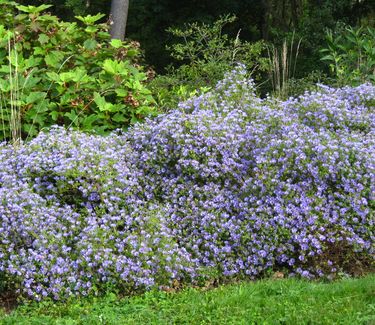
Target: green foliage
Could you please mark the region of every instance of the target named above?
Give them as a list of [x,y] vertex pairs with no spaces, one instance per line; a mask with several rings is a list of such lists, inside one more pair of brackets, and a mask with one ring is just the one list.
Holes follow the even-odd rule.
[[357,84],[369,81],[375,82],[375,28],[354,27],[341,25],[334,31],[328,30],[326,36],[327,47],[320,51],[324,56],[320,59],[329,64],[330,70],[338,85]]
[[18,0],[17,2],[25,6],[30,5],[36,6],[44,4],[53,5],[49,10],[55,15],[66,21],[70,21],[74,20],[74,15],[82,15],[95,14],[99,12],[105,12],[109,11],[109,4],[104,1],[98,0]]
[[252,78],[259,81],[263,72],[267,70],[268,61],[264,54],[266,48],[264,42],[257,42],[253,43],[240,41],[240,31],[235,38],[231,38],[222,32],[225,25],[235,22],[236,16],[230,15],[221,17],[212,24],[202,24],[196,23],[186,24],[185,29],[173,28],[169,28],[168,32],[174,36],[183,40],[168,47],[172,58],[180,62],[180,66],[177,68],[170,66],[166,75],[158,77],[152,82],[151,86],[157,96],[157,100],[160,106],[164,108],[170,108],[175,106],[179,100],[184,100],[200,92],[206,92],[214,86],[218,81],[222,79],[225,73],[233,68],[236,64],[240,62],[246,65],[248,71],[252,71]]
[[306,92],[309,91],[316,91],[320,88],[316,85],[319,84],[327,84],[328,79],[326,75],[321,71],[317,70],[318,71],[313,71],[306,76],[307,77],[299,78],[293,78],[289,79],[288,84],[288,95],[294,97],[302,95]]
[[100,14],[85,17],[77,16],[81,24],[64,22],[49,14],[42,13],[50,5],[42,5],[38,7],[17,5],[9,2],[0,2],[0,96],[1,100],[0,129],[0,139],[9,139],[12,131],[10,124],[12,107],[16,107],[20,115],[21,131],[22,137],[34,136],[42,129],[55,124],[75,127],[87,131],[95,131],[101,134],[120,128],[125,128],[130,124],[141,120],[146,116],[155,113],[154,102],[150,92],[145,86],[147,76],[138,63],[140,58],[139,44],[135,42],[127,43],[116,40],[110,41],[107,25],[96,23],[104,16]]
[[[165,30],[172,25],[182,29],[185,23],[197,21],[211,24],[215,18],[230,13],[235,14],[238,18],[238,22],[234,23],[233,27],[229,27],[227,32],[234,36],[236,32],[241,27],[241,39],[253,42],[262,38],[266,41],[270,41],[277,46],[281,46],[284,39],[295,30],[297,39],[303,38],[303,48],[300,52],[297,77],[303,77],[312,71],[325,68],[320,60],[319,49],[324,45],[324,28],[333,28],[337,20],[353,25],[374,21],[374,0],[334,0],[262,0],[215,0],[186,1],[164,0],[137,0],[130,3],[127,28],[127,37],[140,41],[145,52],[148,63],[154,66],[156,71],[163,72],[165,67],[171,62],[164,45],[171,42],[171,38]],[[110,1],[94,0],[17,0],[24,5],[52,4],[54,6],[48,9],[62,19],[70,21],[77,15],[95,14],[101,12],[108,14],[110,7]]]
[[346,279],[330,284],[301,281],[296,279],[259,281],[254,283],[238,283],[234,285],[228,285],[206,291],[191,289],[187,289],[177,293],[160,291],[152,291],[140,296],[122,299],[111,293],[101,298],[91,297],[84,299],[73,299],[64,303],[45,302],[26,305],[21,306],[8,315],[2,313],[0,308],[0,320],[5,324],[281,324],[371,324],[375,321],[374,310],[374,288],[375,278],[373,274],[360,279]]
[[166,111],[171,109],[175,109],[180,101],[184,101],[194,96],[204,93],[208,92],[211,88],[210,86],[203,86],[195,88],[195,87],[192,81],[179,79],[179,75],[176,75],[175,70],[171,70],[165,75],[160,75],[150,82],[150,88],[161,110]]

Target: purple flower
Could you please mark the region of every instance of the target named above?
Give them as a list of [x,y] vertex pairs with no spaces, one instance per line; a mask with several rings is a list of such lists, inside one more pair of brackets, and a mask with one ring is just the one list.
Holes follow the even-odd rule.
[[193,283],[216,274],[229,277],[246,275],[254,279],[268,270],[280,268],[307,278],[328,276],[334,266],[323,262],[327,253],[343,246],[349,254],[361,254],[361,258],[374,260],[373,227],[375,180],[375,119],[373,107],[369,104],[375,100],[375,87],[367,84],[354,88],[333,89],[325,87],[320,91],[282,102],[271,98],[262,100],[256,96],[253,82],[246,79],[245,71],[241,67],[231,73],[211,92],[180,104],[179,109],[134,127],[124,134],[115,133],[103,138],[56,127],[17,148],[0,143],[0,271],[13,280],[24,296],[39,300],[46,296],[59,299],[102,291],[108,285],[140,290],[156,286],[169,286],[173,280]]

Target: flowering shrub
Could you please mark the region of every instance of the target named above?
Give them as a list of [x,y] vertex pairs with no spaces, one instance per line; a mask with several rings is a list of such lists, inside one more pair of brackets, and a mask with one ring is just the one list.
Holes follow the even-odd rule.
[[77,22],[62,22],[56,17],[44,11],[52,6],[44,4],[36,7],[19,5],[17,3],[0,0],[0,141],[12,139],[15,143],[20,138],[24,139],[36,136],[40,131],[56,124],[98,134],[105,134],[116,129],[125,128],[149,116],[157,114],[155,102],[146,86],[147,80],[150,75],[141,65],[141,54],[138,42],[122,42],[118,40],[111,40],[107,24],[97,23],[105,15],[99,14],[94,16],[76,17]]
[[341,273],[355,274],[374,263],[375,167],[374,87],[366,84],[355,88],[334,89],[323,87],[320,93],[312,93],[283,102],[270,99],[261,100],[255,96],[253,83],[245,78],[245,71],[239,67],[218,84],[214,91],[180,104],[179,109],[134,127],[127,133],[101,137],[55,128],[17,149],[4,143],[0,147],[0,280],[10,288],[16,287],[22,295],[38,300],[47,295],[55,299],[98,292],[109,287],[125,290],[136,290],[175,283],[196,283],[207,278],[244,277],[255,278],[276,270],[310,278],[333,277]]

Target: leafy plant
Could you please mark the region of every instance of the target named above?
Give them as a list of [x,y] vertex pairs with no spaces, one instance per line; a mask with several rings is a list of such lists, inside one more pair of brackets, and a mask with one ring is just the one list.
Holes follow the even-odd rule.
[[311,72],[306,76],[302,78],[290,78],[287,85],[288,91],[287,90],[288,96],[292,96],[296,97],[301,95],[309,91],[319,91],[319,85],[328,83],[328,78],[326,74],[321,71],[317,70]]
[[326,35],[326,48],[321,49],[322,56],[321,60],[325,62],[329,65],[332,74],[338,85],[353,84],[359,84],[368,81],[375,81],[375,28],[369,27],[355,27],[339,25],[335,31],[327,30]]
[[156,77],[151,86],[157,96],[157,100],[160,106],[172,108],[176,106],[178,101],[186,99],[201,92],[205,93],[214,86],[218,81],[222,79],[225,73],[230,70],[239,62],[245,64],[255,80],[259,80],[268,65],[267,59],[263,56],[265,48],[265,44],[261,41],[253,43],[240,41],[240,30],[234,38],[223,33],[223,29],[226,25],[234,22],[237,18],[232,15],[222,16],[212,24],[204,24],[195,23],[187,24],[185,29],[173,28],[172,27],[167,30],[171,35],[182,40],[166,48],[170,51],[170,56],[181,64],[177,68],[170,66],[167,70],[167,75]]
[[[0,139],[10,139],[11,133],[12,109],[16,108],[20,115],[20,134],[22,138],[34,136],[42,129],[55,124],[78,128],[85,131],[94,131],[100,134],[119,128],[124,128],[156,112],[154,101],[150,92],[145,85],[147,75],[139,64],[140,58],[139,44],[135,42],[126,43],[118,40],[111,40],[107,31],[108,25],[96,23],[104,16],[100,14],[85,17],[77,16],[81,24],[62,22],[56,17],[44,12],[49,6],[23,6],[12,3],[1,4],[6,10],[0,12],[0,76],[1,108]],[[19,97],[15,101],[15,94]]]

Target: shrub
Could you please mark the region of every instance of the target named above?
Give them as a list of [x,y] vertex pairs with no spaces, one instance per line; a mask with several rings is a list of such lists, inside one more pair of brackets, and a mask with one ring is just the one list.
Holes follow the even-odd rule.
[[329,84],[332,80],[328,78],[326,74],[321,71],[313,71],[306,76],[301,78],[293,78],[289,79],[288,84],[288,95],[295,97],[302,95],[307,91],[313,92],[314,91],[319,91],[320,87],[319,84]]
[[335,277],[341,274],[358,274],[372,268],[374,260],[375,167],[374,106],[375,87],[367,84],[354,88],[335,89],[323,87],[319,93],[308,93],[299,98],[282,101],[256,98],[253,82],[246,79],[246,71],[240,67],[220,82],[213,91],[180,104],[179,109],[131,128],[128,133],[101,137],[55,128],[19,148],[2,144],[0,150],[0,272],[5,274],[9,288],[18,288],[21,295],[40,300],[45,296],[62,299],[71,295],[98,293],[110,287],[135,291],[159,285],[168,286],[244,277],[258,278],[274,270],[310,278]]
[[268,60],[265,55],[266,45],[261,41],[252,43],[240,40],[240,30],[236,37],[231,37],[223,32],[225,26],[234,22],[237,18],[232,15],[222,16],[212,24],[203,24],[195,23],[187,24],[184,29],[170,28],[168,30],[172,37],[178,38],[180,41],[166,48],[170,51],[171,58],[179,63],[174,66],[169,66],[165,75],[158,76],[151,82],[150,86],[159,105],[165,110],[172,109],[176,107],[179,101],[185,100],[199,93],[204,93],[215,87],[216,83],[223,78],[225,73],[233,69],[236,64],[240,62],[246,65],[248,70],[252,72],[252,78],[260,80],[262,74],[267,70],[268,64]]
[[375,29],[371,27],[355,27],[339,25],[335,31],[328,30],[326,34],[326,39],[327,47],[321,50],[324,56],[320,59],[330,65],[330,70],[338,85],[343,85],[352,84],[356,85],[368,81],[375,82]]
[[139,44],[132,42],[128,43],[110,39],[107,25],[97,23],[104,15],[77,17],[81,24],[62,22],[56,17],[42,12],[51,6],[43,5],[38,7],[17,5],[13,3],[1,4],[0,21],[0,111],[0,139],[9,139],[11,134],[12,109],[16,109],[19,115],[18,121],[22,137],[35,136],[39,130],[55,124],[75,127],[87,131],[95,131],[100,134],[116,129],[128,127],[132,123],[142,120],[145,116],[155,113],[154,102],[149,90],[144,86],[147,76],[139,64],[140,57]]

